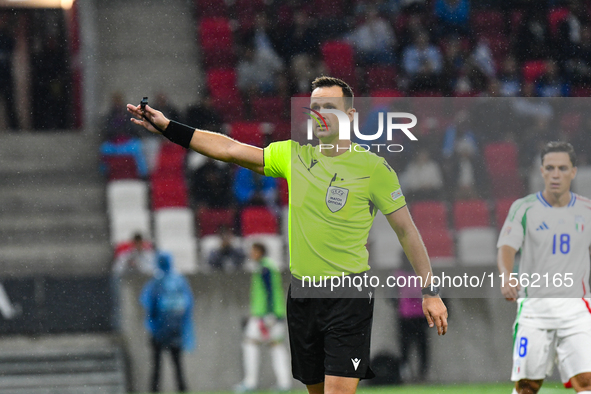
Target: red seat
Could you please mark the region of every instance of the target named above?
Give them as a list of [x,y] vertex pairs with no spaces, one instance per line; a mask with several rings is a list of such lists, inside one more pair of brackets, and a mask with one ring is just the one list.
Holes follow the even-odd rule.
[[262,122],[277,122],[286,118],[286,103],[284,99],[280,97],[260,97],[252,99],[251,103],[254,120]]
[[324,61],[326,65],[330,75],[345,80],[354,90],[356,85],[355,72],[354,51],[351,45],[344,41],[328,41],[323,44],[321,49]]
[[453,206],[454,228],[458,230],[469,227],[490,227],[490,220],[488,208],[486,201],[482,200],[464,200],[462,201],[456,201]]
[[487,41],[493,57],[498,68],[506,57],[509,52],[510,46],[510,39],[506,36],[499,34],[490,34],[485,37]]
[[287,140],[291,139],[291,123],[289,122],[280,122],[274,124],[274,127],[272,132],[271,137],[272,142]]
[[130,155],[103,155],[102,160],[106,166],[108,180],[127,179],[135,179],[139,178],[136,161],[134,157]]
[[222,225],[233,229],[235,220],[235,210],[231,209],[213,209],[205,208],[199,210],[197,214],[197,219],[199,227],[199,232],[201,237],[208,235],[215,234]]
[[425,230],[421,230],[420,233],[430,258],[455,258],[454,247],[454,243],[450,231],[443,229],[427,229]]
[[491,186],[492,193],[494,198],[518,198],[524,194],[525,187],[523,181],[517,172],[512,172],[505,175],[492,178],[490,182]]
[[213,101],[213,105],[216,109],[221,115],[225,123],[229,123],[244,120],[244,104],[242,98],[237,94],[222,97],[214,98]]
[[495,216],[497,228],[501,229],[509,213],[511,206],[515,200],[511,198],[503,198],[495,201]]
[[263,143],[263,134],[261,128],[261,124],[257,122],[236,122],[231,124],[230,136],[240,142],[251,145],[262,147]]
[[591,87],[581,86],[577,87],[573,87],[571,90],[571,96],[574,97],[591,97]]
[[232,48],[233,44],[232,31],[229,19],[221,17],[213,17],[211,18],[204,18],[199,25],[199,34],[201,49],[205,51],[219,50],[221,48]]
[[379,66],[369,68],[366,72],[367,76],[366,81],[367,89],[370,91],[381,89],[396,89],[396,72],[394,68],[395,67]]
[[559,25],[567,19],[570,13],[569,8],[557,8],[550,11],[548,15],[548,22],[550,31],[552,35],[556,35],[558,32]]
[[496,33],[503,32],[505,25],[505,21],[502,13],[498,11],[483,10],[473,12],[471,19],[471,24],[474,31],[476,35],[480,35],[494,32]]
[[171,142],[164,142],[161,147],[158,156],[155,168],[152,173],[152,177],[165,177],[172,176],[176,177],[184,175],[185,161],[187,150],[180,146]]
[[525,82],[533,82],[539,78],[544,74],[545,70],[545,60],[535,60],[533,61],[529,61],[524,64],[522,71],[523,78]]
[[370,96],[373,97],[394,97],[392,98],[404,97],[404,93],[396,89],[377,89],[379,90],[374,90],[370,92]]
[[225,0],[195,0],[195,5],[196,13],[200,18],[211,17],[223,17],[227,16],[227,6]]
[[234,69],[226,68],[220,69],[212,69],[207,72],[207,83],[210,93],[214,99],[221,98],[226,98],[230,96],[237,96],[239,91],[236,85],[236,74]]
[[439,201],[423,201],[410,204],[410,210],[413,219],[417,227],[422,231],[431,229],[444,230],[448,228],[447,221],[447,209],[444,203]]
[[156,210],[161,208],[176,207],[188,207],[188,201],[187,188],[184,179],[181,175],[177,177],[153,177],[151,181],[152,210]]
[[518,156],[517,147],[515,144],[508,142],[499,142],[495,143],[491,143],[486,145],[484,149],[484,156],[488,172],[491,178],[495,178],[505,176],[512,173],[517,173],[518,169]]
[[278,230],[277,225],[277,219],[273,213],[265,207],[260,207],[248,207],[243,210],[241,216],[241,221],[242,235],[245,236],[256,234],[276,234]]

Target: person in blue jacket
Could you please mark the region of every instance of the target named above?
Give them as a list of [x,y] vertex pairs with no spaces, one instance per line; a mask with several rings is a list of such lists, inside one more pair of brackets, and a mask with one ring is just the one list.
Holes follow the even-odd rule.
[[170,351],[176,371],[177,387],[179,392],[186,392],[187,388],[184,378],[182,364],[182,351],[191,350],[195,347],[195,339],[192,320],[192,311],[194,302],[192,292],[186,279],[180,274],[174,271],[171,254],[160,252],[157,258],[157,264],[158,268],[155,273],[154,278],[145,285],[140,296],[140,300],[146,312],[145,324],[150,335],[153,355],[152,392],[159,392],[161,354],[165,350]]

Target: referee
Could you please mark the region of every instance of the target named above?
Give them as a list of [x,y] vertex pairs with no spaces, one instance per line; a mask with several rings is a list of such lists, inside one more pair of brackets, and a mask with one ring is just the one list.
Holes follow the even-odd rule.
[[[371,330],[375,300],[372,296],[360,298],[296,298],[291,295],[294,285],[306,277],[357,275],[369,270],[368,253],[365,247],[370,227],[378,209],[385,215],[398,238],[417,275],[423,277],[423,309],[430,327],[436,326],[439,336],[447,332],[447,310],[438,294],[438,289],[427,286],[432,275],[431,265],[424,245],[408,211],[396,174],[384,159],[355,147],[351,140],[339,140],[339,122],[335,114],[323,114],[324,121],[313,129],[324,148],[320,151],[319,146],[303,145],[290,140],[272,143],[263,149],[238,142],[222,134],[196,129],[167,119],[161,112],[146,106],[128,104],[127,109],[133,115],[132,122],[154,133],[161,133],[171,141],[217,160],[234,163],[264,175],[285,178],[289,185],[290,269],[293,278],[287,302],[287,317],[294,377],[306,385],[310,394],[354,394],[360,379],[368,379],[374,376],[369,366]],[[342,111],[353,121],[354,113],[352,88],[340,79],[324,76],[312,81],[311,110],[334,109]],[[336,193],[337,199],[329,198]]]

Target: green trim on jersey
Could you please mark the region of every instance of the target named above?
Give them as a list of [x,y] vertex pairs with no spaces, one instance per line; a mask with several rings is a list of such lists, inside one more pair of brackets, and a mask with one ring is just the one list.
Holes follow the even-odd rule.
[[514,325],[513,342],[512,348],[514,348],[516,338],[518,330],[519,322],[520,317],[523,309],[523,304],[525,303],[525,299],[521,301],[516,318]]
[[510,217],[509,221],[514,221],[514,218],[519,209],[525,204],[528,203],[534,203],[538,201],[535,193],[527,196],[523,198],[516,200],[512,205],[509,212],[508,216]]
[[[286,314],[283,287],[281,275],[272,261],[265,256],[260,263],[260,267],[252,274],[251,283],[251,294],[250,298],[251,308],[251,315],[257,317],[264,317],[265,315],[272,314],[279,318],[283,318]],[[271,289],[269,294],[264,282],[262,275],[263,268],[269,269],[270,277]]]
[[295,277],[300,279],[304,276],[316,277],[315,282],[321,276],[337,276],[363,272],[369,269],[366,245],[368,234],[378,209],[387,215],[406,205],[396,173],[383,158],[359,148],[357,144],[352,144],[351,151],[347,151],[336,157],[327,157],[320,152],[319,146],[305,145],[292,141],[279,141],[271,144],[264,149],[265,175],[286,178],[289,186],[289,224],[290,270]]

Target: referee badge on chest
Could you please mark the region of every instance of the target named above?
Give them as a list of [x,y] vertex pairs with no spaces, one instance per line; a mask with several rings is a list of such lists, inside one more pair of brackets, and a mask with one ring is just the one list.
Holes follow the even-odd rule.
[[329,186],[327,190],[326,199],[326,204],[329,210],[334,213],[342,209],[346,203],[349,191],[349,190],[344,188],[333,186]]

